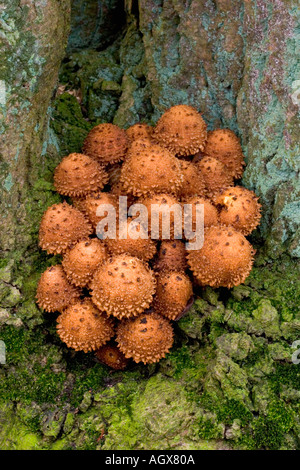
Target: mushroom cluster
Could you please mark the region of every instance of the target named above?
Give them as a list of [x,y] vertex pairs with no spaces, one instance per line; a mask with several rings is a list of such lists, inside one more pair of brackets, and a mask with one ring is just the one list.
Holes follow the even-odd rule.
[[[93,128],[85,139],[81,153],[73,153],[64,157],[54,172],[54,187],[65,200],[48,208],[42,218],[39,233],[39,246],[49,254],[61,254],[63,263],[47,269],[41,276],[37,290],[37,304],[47,312],[58,312],[57,331],[60,338],[69,348],[85,352],[94,351],[96,359],[114,369],[124,369],[130,360],[146,364],[158,362],[172,348],[174,337],[173,324],[187,311],[196,294],[201,296],[201,289],[206,286],[230,288],[244,282],[251,269],[255,250],[246,238],[259,224],[261,207],[254,192],[235,183],[242,176],[245,163],[240,141],[231,129],[218,129],[208,132],[205,121],[196,109],[187,105],[175,105],[165,112],[154,127],[144,123],[138,123],[125,130],[113,124],[100,124]],[[191,209],[187,218],[195,231],[197,206],[203,206],[204,241],[201,248],[192,250],[186,239],[177,236],[178,222],[172,210],[174,204],[181,207],[189,204]],[[159,229],[155,238],[151,230],[151,207],[163,204],[170,208],[170,224],[168,237],[162,230],[162,213],[158,215]],[[113,236],[105,236],[108,207],[112,207],[115,214],[116,229]],[[131,210],[134,206],[147,208],[147,227],[139,223],[139,212]],[[121,196],[126,196],[126,222],[121,224]],[[99,237],[98,224],[104,224],[105,230]]]

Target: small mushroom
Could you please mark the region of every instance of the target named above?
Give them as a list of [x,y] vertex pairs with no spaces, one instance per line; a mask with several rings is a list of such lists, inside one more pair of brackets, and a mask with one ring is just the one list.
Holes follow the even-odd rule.
[[151,312],[142,314],[135,318],[125,320],[118,325],[116,340],[120,349],[127,358],[131,358],[136,362],[142,362],[145,364],[155,363],[165,356],[172,346],[173,342],[173,330],[172,326],[168,320],[157,313]]

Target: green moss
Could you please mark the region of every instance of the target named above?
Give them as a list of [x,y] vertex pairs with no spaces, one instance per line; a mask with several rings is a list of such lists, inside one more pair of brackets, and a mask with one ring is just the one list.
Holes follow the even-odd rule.
[[[253,418],[251,411],[246,407],[244,403],[233,399],[226,401],[220,407],[216,409],[217,417],[219,421],[227,425],[231,425],[235,419],[238,419],[241,423],[242,426],[246,426]],[[209,408],[212,408],[211,404]]]
[[[237,295],[235,291],[233,296],[229,298],[226,307],[233,312],[228,317],[228,325],[239,331],[244,331],[259,334],[263,332],[274,339],[278,338],[284,334],[279,330],[283,322],[290,322],[299,318],[298,310],[295,307],[295,303],[299,302],[300,290],[299,264],[286,257],[279,262],[271,265],[265,263],[264,266],[254,267],[246,281],[247,287],[246,297]],[[291,339],[297,335],[296,331],[288,333]]]
[[291,387],[297,390],[300,390],[300,373],[299,366],[292,364],[279,363],[275,365],[275,372],[269,376],[269,379],[274,391],[276,394],[280,393],[282,385],[286,385]]
[[183,346],[179,348],[173,348],[169,354],[168,352],[166,359],[161,362],[160,366],[164,369],[165,364],[169,374],[171,372],[172,376],[175,378],[181,377],[184,372],[188,369],[194,369],[196,366],[194,361],[192,357],[192,350],[186,346]]
[[[11,326],[5,326],[0,331],[0,338],[5,342],[6,348],[6,365],[1,371],[2,379],[0,383],[0,395],[2,400],[13,401],[22,401],[26,403],[33,401],[40,403],[54,403],[61,391],[65,378],[64,372],[54,372],[51,368],[55,356],[56,350],[55,346],[49,347],[45,345],[45,339],[43,333],[40,331],[27,330],[23,328],[17,329]],[[56,361],[61,357],[56,356]],[[45,356],[40,356],[44,352]],[[9,369],[6,375],[6,369]],[[7,368],[11,365],[11,369]]]
[[271,419],[267,417],[260,417],[254,422],[253,427],[255,446],[258,449],[277,450],[280,448],[283,438],[284,434],[283,429],[280,424]]
[[199,423],[199,436],[201,439],[205,439],[209,440],[214,439],[218,439],[223,437],[224,431],[222,424],[217,424],[215,419],[206,415],[204,415],[200,418]]
[[87,122],[82,113],[82,110],[75,96],[68,93],[64,93],[57,97],[53,104],[53,108],[52,112],[53,120],[51,123],[52,128],[59,137],[59,142],[61,155],[63,156],[73,152],[80,152],[82,147],[83,142],[88,132],[92,127],[91,123]]

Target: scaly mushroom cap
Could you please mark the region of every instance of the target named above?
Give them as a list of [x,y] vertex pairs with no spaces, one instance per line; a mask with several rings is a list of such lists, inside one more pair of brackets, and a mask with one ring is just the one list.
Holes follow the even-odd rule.
[[187,197],[199,195],[197,196],[204,196],[206,192],[205,182],[202,174],[200,170],[196,165],[191,162],[184,161],[180,161],[181,170],[183,175],[183,182],[181,186],[179,194],[182,199]]
[[131,126],[126,130],[127,136],[128,136],[130,141],[132,142],[139,139],[151,139],[153,131],[153,127],[147,124],[143,123],[138,123]]
[[108,175],[102,166],[97,162],[91,158],[85,155],[77,153],[72,153],[64,158],[56,168],[54,174],[54,184],[55,188],[60,194],[68,196],[84,196],[94,191],[101,190],[108,181]]
[[155,278],[152,272],[144,262],[137,258],[124,254],[112,258],[99,267],[95,274],[91,283],[92,295],[92,300],[99,309],[106,311],[109,315],[113,315],[119,319],[127,317],[135,316],[147,309],[152,301],[155,290],[156,283]]
[[199,250],[190,251],[187,257],[191,269],[198,282],[203,286],[221,287],[220,286],[229,288],[236,286],[244,282],[251,270],[253,262],[254,251],[252,246],[242,234],[231,227],[216,226],[205,228],[204,241],[203,247]]
[[157,144],[149,138],[141,138],[136,140],[135,140],[130,143],[127,155],[127,159],[128,158],[132,155],[136,155],[140,153],[138,152],[142,152],[149,148],[154,144]]
[[207,136],[206,124],[201,115],[195,108],[185,105],[178,105],[172,107],[163,114],[159,120],[154,130],[154,137],[161,145],[166,147],[173,153],[178,156],[184,156],[194,154],[200,150],[203,150],[206,142]]
[[192,214],[189,211],[186,215],[185,219],[185,223],[189,224],[191,223],[190,214],[192,217],[192,230],[195,231],[196,229],[196,208],[198,204],[203,204],[204,216],[204,227],[208,227],[214,225],[219,225],[219,217],[217,208],[213,204],[210,199],[196,196],[188,198],[183,203],[192,205]]
[[243,187],[239,186],[235,186],[222,190],[220,194],[215,197],[215,203],[221,206],[220,217],[221,224],[233,226],[236,230],[240,231],[243,235],[248,235],[258,226],[261,216],[260,209],[261,211],[261,206],[258,201],[258,198],[254,192]]
[[42,218],[39,231],[39,246],[49,254],[55,254],[62,253],[73,244],[92,233],[92,228],[82,212],[65,202],[57,204],[55,204],[49,207],[45,212]]
[[156,312],[164,316],[170,320],[175,320],[182,312],[186,307],[193,294],[192,284],[188,276],[181,272],[172,271],[174,272],[164,273],[158,276],[156,294],[154,300],[153,307]]
[[82,351],[86,352],[95,350],[111,339],[114,335],[114,328],[113,321],[105,314],[99,311],[89,298],[85,298],[85,299],[74,302],[65,309],[57,319],[57,332],[62,341],[66,343],[67,346],[77,351]]
[[144,313],[133,319],[129,319],[121,322],[118,327],[116,340],[120,349],[127,358],[132,358],[136,362],[142,362],[148,364],[158,362],[169,351],[173,344],[173,329],[170,323],[167,319],[156,313]]
[[82,240],[68,250],[64,256],[62,263],[63,268],[69,281],[75,285],[81,287],[85,287],[91,280],[95,271],[101,263],[105,261],[107,257],[106,249],[104,243],[98,239],[88,239]]
[[171,154],[168,150],[163,148],[158,145],[153,144],[144,150],[133,153],[131,148],[128,157],[122,167],[121,176],[120,180],[126,190],[136,196],[140,196],[155,192],[163,192],[177,194],[183,181],[179,160]]
[[226,188],[233,185],[233,176],[230,175],[225,165],[220,161],[212,157],[206,156],[195,164],[199,167],[204,179],[207,191],[207,196],[211,197],[217,193],[222,189]]
[[115,344],[107,344],[102,346],[97,350],[95,354],[98,360],[102,363],[106,365],[115,370],[124,370],[126,367],[129,361],[125,356]]
[[[156,245],[154,241],[150,239],[147,231],[145,231],[138,221],[128,218],[125,226],[117,230],[117,236],[115,239],[111,238],[107,238],[105,241],[107,249],[112,256],[125,253],[138,258],[146,262],[153,258],[153,257],[156,252]],[[141,238],[134,238],[138,233]]]
[[187,269],[186,252],[185,245],[182,241],[178,240],[168,241],[166,240],[161,242],[161,244],[158,255],[153,267],[155,271],[159,272],[174,271],[183,272]]
[[[148,228],[152,239],[157,239],[154,233],[151,229],[151,220],[156,230],[156,220],[159,219],[159,227],[157,227],[158,231],[158,239],[162,239],[163,235],[165,239],[174,239],[175,231],[178,232],[182,229],[182,217],[179,217],[180,213],[178,212],[178,218],[172,208],[175,204],[175,209],[181,205],[175,197],[171,195],[165,193],[155,194],[151,196],[141,198],[138,202],[139,203],[144,205],[148,212]],[[163,227],[162,225],[165,220],[167,225],[170,220],[170,237],[168,237],[168,234],[163,232]],[[170,217],[163,217],[163,213],[167,214],[167,210],[164,213],[164,208],[170,209]],[[162,207],[160,208],[155,206],[157,205]]]
[[241,178],[243,172],[243,168],[245,164],[241,145],[239,139],[234,132],[228,129],[216,129],[208,132],[206,145],[204,151],[206,155],[216,158],[226,165],[230,174],[236,179]]
[[104,192],[98,192],[100,193],[95,193],[87,196],[81,203],[81,209],[90,221],[95,231],[96,230],[98,223],[104,218],[108,216],[108,211],[104,210],[104,215],[97,215],[97,210],[99,206],[108,204],[113,206],[116,210],[116,215],[118,215],[118,204],[116,195],[110,193]]
[[69,283],[61,265],[56,265],[48,268],[42,274],[38,284],[36,297],[38,306],[48,312],[61,311],[65,308],[75,299],[79,298],[81,291]]
[[83,146],[83,152],[101,163],[105,165],[109,163],[114,163],[122,160],[125,158],[128,147],[129,141],[126,131],[113,124],[106,123],[104,124],[100,124],[96,126],[90,131],[85,140]]

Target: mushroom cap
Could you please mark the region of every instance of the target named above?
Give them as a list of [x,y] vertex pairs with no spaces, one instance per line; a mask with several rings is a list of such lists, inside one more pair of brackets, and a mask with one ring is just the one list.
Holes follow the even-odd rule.
[[107,257],[106,249],[103,241],[96,238],[92,239],[85,239],[80,241],[65,253],[62,263],[63,268],[69,281],[75,285],[81,287],[85,287],[91,280],[95,271],[101,263],[105,261]]
[[164,316],[170,320],[175,320],[182,312],[186,307],[193,294],[192,284],[188,276],[181,272],[174,271],[172,272],[165,272],[158,276],[156,294],[154,300],[153,307],[156,312]]
[[224,225],[230,225],[240,232],[244,235],[248,235],[258,226],[261,216],[260,209],[261,211],[261,206],[258,201],[258,198],[254,192],[238,185],[234,187],[230,187],[221,191],[220,194],[215,197],[215,203],[221,206],[220,215],[220,222]]
[[152,144],[146,148],[135,153],[131,149],[128,157],[122,167],[121,176],[120,180],[126,190],[134,195],[139,197],[145,195],[155,192],[178,193],[183,180],[180,164],[179,160],[175,157],[166,149],[156,144]]
[[201,249],[190,251],[187,257],[189,265],[197,281],[203,286],[221,287],[220,286],[229,288],[242,284],[251,271],[253,262],[254,251],[252,246],[242,234],[231,227],[217,226],[212,226],[205,229],[204,239],[204,243]]
[[136,123],[128,128],[126,131],[128,137],[131,142],[140,139],[150,139],[152,136],[153,131],[153,127],[145,123]]
[[127,152],[129,141],[126,131],[111,123],[104,123],[96,126],[90,131],[85,140],[83,146],[83,152],[101,163],[105,165],[109,163],[114,163],[124,159]]
[[107,315],[99,311],[97,307],[93,304],[89,298],[84,298],[84,299],[76,301],[69,305],[61,314],[57,319],[57,332],[62,341],[66,343],[67,346],[77,351],[82,351],[86,352],[98,349],[101,346],[111,339],[114,335],[114,325],[112,319],[108,318]]
[[155,312],[146,312],[135,318],[122,321],[118,326],[116,340],[120,349],[127,358],[132,358],[136,362],[142,362],[148,364],[158,362],[169,351],[173,344],[173,328],[168,320]]
[[187,268],[186,252],[185,245],[182,241],[178,240],[165,240],[161,242],[161,243],[157,258],[156,258],[154,263],[153,268],[156,272],[171,271],[184,272]]
[[[148,229],[152,239],[157,239],[156,235],[158,235],[158,239],[174,239],[175,233],[175,228],[178,233],[182,228],[182,217],[179,218],[179,210],[178,213],[178,217],[176,217],[177,213],[171,208],[175,205],[175,210],[179,205],[181,209],[181,203],[172,195],[165,193],[160,193],[147,196],[139,199],[139,203],[144,205],[148,212]],[[170,238],[167,233],[165,234],[163,230],[163,224],[165,220],[168,227],[168,223],[170,220]],[[156,228],[156,218],[159,222],[159,226],[156,234],[150,229],[152,228],[151,221],[154,226],[154,231]],[[169,208],[170,218],[167,217],[167,211]],[[165,218],[162,214],[166,214]],[[165,207],[167,210],[164,212]],[[157,205],[162,207],[156,207]]]
[[128,158],[132,155],[136,155],[144,151],[150,147],[154,144],[156,144],[156,142],[149,138],[140,138],[135,140],[130,143],[127,155],[127,159]]
[[126,367],[129,361],[116,345],[111,343],[101,346],[95,353],[97,359],[102,363],[106,365],[115,370],[124,370]]
[[180,165],[183,176],[183,182],[181,186],[179,194],[182,199],[192,196],[203,196],[206,194],[206,190],[205,181],[203,176],[198,166],[191,162],[181,160]]
[[84,196],[92,192],[101,190],[108,181],[108,175],[102,166],[97,162],[88,156],[80,153],[72,153],[64,158],[56,168],[54,174],[54,184],[55,188],[60,194],[68,196]]
[[79,298],[80,294],[80,290],[69,283],[65,273],[61,265],[56,265],[48,268],[43,272],[38,283],[36,297],[38,306],[48,312],[61,311],[65,308],[75,299]]
[[[192,205],[192,230],[195,231],[196,229],[196,208],[198,204],[203,204],[204,214],[204,227],[208,227],[214,225],[219,225],[219,218],[218,211],[210,199],[203,197],[194,196],[186,199],[184,203]],[[186,223],[190,223],[190,213],[187,213],[186,218]]]
[[[152,240],[150,238],[147,231],[139,224],[138,220],[133,220],[128,217],[127,224],[123,227],[119,227],[116,239],[108,238],[105,240],[106,246],[111,256],[125,253],[138,258],[146,262],[153,258],[153,257],[156,252],[156,243]],[[134,238],[137,233],[140,234],[141,238]]]
[[100,216],[97,215],[97,210],[99,206],[108,204],[113,206],[116,211],[116,216],[118,216],[118,203],[117,196],[113,194],[106,192],[100,192],[88,195],[81,203],[81,209],[84,213],[92,225],[95,231],[96,230],[98,223],[108,215],[107,211],[104,212],[104,215]]
[[207,191],[207,196],[211,197],[217,193],[222,189],[233,185],[233,176],[230,175],[225,165],[220,161],[215,158],[208,156],[204,156],[200,161],[196,163],[196,164],[202,173],[205,183]]
[[156,283],[155,278],[153,273],[145,263],[139,259],[126,254],[122,254],[111,258],[98,268],[94,275],[91,285],[92,293],[92,300],[98,308],[120,319],[127,317],[135,316],[142,312],[150,306],[155,292]]
[[228,172],[236,179],[241,178],[243,172],[243,168],[245,164],[241,145],[239,139],[233,131],[229,129],[217,129],[208,132],[206,145],[204,151],[204,153],[221,161],[228,168]]
[[195,108],[187,105],[176,105],[167,110],[160,118],[154,130],[154,137],[161,145],[166,147],[173,153],[178,156],[184,156],[194,154],[200,150],[203,150],[206,142],[207,135],[206,124],[201,115]]
[[57,204],[51,206],[44,212],[39,229],[39,245],[42,249],[46,250],[48,254],[55,254],[62,253],[73,244],[92,233],[92,228],[82,212],[65,202]]

